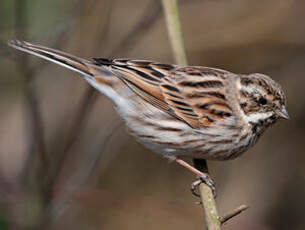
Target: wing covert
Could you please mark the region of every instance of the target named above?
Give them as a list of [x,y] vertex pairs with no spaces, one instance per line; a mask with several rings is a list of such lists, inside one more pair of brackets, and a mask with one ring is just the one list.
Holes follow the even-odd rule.
[[162,79],[163,81],[160,86],[162,90],[165,100],[178,116],[195,128],[202,128],[211,126],[215,122],[231,116],[232,115],[232,111],[225,98],[225,82],[229,73],[229,72],[217,69],[202,67],[181,67],[183,68],[178,68],[169,76]]
[[192,127],[198,129],[211,126],[215,121],[229,117],[233,114],[230,106],[226,103],[225,96],[225,90],[224,83],[229,72],[223,70],[205,67],[181,67],[174,65],[163,64],[151,61],[134,60],[126,59],[116,59],[112,60],[104,59],[95,59],[95,64],[102,65],[106,65],[110,66],[112,71],[132,90],[146,101],[165,112],[183,121]]

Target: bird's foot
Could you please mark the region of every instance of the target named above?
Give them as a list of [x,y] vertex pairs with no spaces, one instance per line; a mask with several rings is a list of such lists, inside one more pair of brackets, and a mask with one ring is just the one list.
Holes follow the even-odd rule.
[[196,196],[200,197],[200,196],[196,190],[197,190],[198,186],[202,183],[204,183],[209,186],[212,191],[214,197],[215,199],[217,195],[216,193],[216,189],[215,184],[213,180],[208,174],[202,173],[199,177],[199,179],[192,183],[190,189],[193,195],[194,194]]

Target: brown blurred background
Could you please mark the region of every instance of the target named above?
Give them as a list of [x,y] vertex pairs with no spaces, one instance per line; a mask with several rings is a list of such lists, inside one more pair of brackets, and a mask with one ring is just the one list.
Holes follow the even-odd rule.
[[[127,134],[123,123],[116,113],[111,102],[93,90],[76,74],[57,66],[10,49],[5,45],[6,41],[15,37],[66,51],[85,58],[96,57],[124,57],[150,59],[169,63],[173,61],[160,0],[43,0],[0,0],[0,67],[1,71],[0,100],[0,229],[147,229],[204,229],[203,209],[194,203],[198,200],[189,193],[189,186],[195,177],[176,164],[170,164],[157,154],[148,151]],[[304,22],[305,0],[179,0],[179,5],[189,64],[222,68],[238,73],[258,72],[268,74],[282,85],[288,97],[288,109],[291,121],[280,121],[266,133],[256,146],[240,158],[227,162],[209,162],[211,173],[217,184],[219,212],[223,214],[243,203],[251,206],[249,210],[228,222],[223,228],[229,230],[268,230],[305,229],[305,90],[305,26]]]

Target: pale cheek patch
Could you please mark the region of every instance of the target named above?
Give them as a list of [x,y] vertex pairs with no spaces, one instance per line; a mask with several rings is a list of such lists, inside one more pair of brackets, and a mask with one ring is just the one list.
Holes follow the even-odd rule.
[[246,120],[248,123],[251,122],[256,123],[260,120],[264,120],[272,116],[273,114],[273,112],[267,112],[263,113],[254,113],[247,116],[247,115],[244,116]]

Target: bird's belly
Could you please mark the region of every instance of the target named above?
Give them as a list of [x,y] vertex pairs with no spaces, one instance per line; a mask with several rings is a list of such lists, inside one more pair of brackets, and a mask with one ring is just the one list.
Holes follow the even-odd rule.
[[235,158],[248,149],[253,143],[248,135],[242,135],[237,132],[216,126],[200,130],[194,129],[184,122],[166,113],[143,100],[127,88],[121,89],[117,91],[106,86],[103,88],[91,82],[90,83],[100,91],[113,100],[120,115],[125,121],[131,134],[140,142],[148,148],[166,157],[186,156],[196,158],[215,160],[225,160]]
[[148,148],[166,157],[175,157],[184,156],[196,158],[215,160],[226,160],[235,158],[245,151],[250,147],[249,137],[246,135],[240,135],[235,132],[219,132],[219,130],[214,132],[212,127],[208,132],[200,131],[194,129],[185,123],[157,109],[155,111],[151,111],[147,114],[144,113],[139,116],[139,112],[136,116],[125,116],[126,122],[131,134],[135,136],[137,140]]

